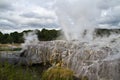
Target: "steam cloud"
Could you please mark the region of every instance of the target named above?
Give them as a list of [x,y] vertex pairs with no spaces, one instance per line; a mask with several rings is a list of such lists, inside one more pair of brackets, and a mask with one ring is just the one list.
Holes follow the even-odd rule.
[[[105,29],[106,27],[112,27],[112,25],[110,25],[116,23],[120,22],[120,20],[116,19],[115,15],[119,15],[114,13],[115,13],[119,11],[116,11],[116,12],[114,10],[117,8],[117,10],[120,9],[119,3],[118,2],[120,2],[119,0],[92,0],[91,2],[90,0],[56,0],[55,8],[56,7],[56,13],[58,17],[58,19],[61,25],[62,25],[62,27],[65,33],[65,35],[67,37],[68,40],[73,40],[73,39],[82,40],[83,39],[83,40],[88,40],[89,41],[89,40],[92,40],[92,34],[93,34],[93,31],[95,28],[102,27],[104,26]],[[83,34],[84,34],[85,30],[88,30],[86,31],[86,35],[84,36],[84,39],[83,39]],[[113,10],[114,12],[112,12]],[[112,20],[112,19],[114,19]],[[115,13],[114,12],[115,12]],[[107,25],[106,25],[107,24]],[[115,26],[115,25],[114,25]],[[117,26],[117,25],[116,25]]]
[[22,44],[22,48],[25,49],[26,49],[28,45],[37,45],[39,41],[35,31],[34,31],[32,32],[31,32],[24,34],[24,38],[25,42]]

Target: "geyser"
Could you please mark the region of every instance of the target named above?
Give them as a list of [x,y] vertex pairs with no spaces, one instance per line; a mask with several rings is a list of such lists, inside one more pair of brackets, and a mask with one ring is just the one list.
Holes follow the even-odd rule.
[[93,32],[96,27],[98,27],[97,20],[100,16],[101,14],[101,10],[99,8],[99,1],[101,0],[91,0],[93,1],[87,0],[56,0],[55,8],[58,19],[59,22],[64,32],[67,39],[68,40],[75,40],[73,39],[82,40],[92,40]]

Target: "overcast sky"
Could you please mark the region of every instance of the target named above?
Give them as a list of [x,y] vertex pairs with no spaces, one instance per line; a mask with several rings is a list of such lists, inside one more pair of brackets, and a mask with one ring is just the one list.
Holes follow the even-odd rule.
[[34,29],[47,28],[58,28],[58,26],[56,20],[56,15],[52,8],[52,6],[51,6],[53,2],[52,3],[50,2],[54,0],[0,0],[0,30],[4,31],[8,31],[8,30],[12,31],[17,30],[29,29],[34,28]]
[[[53,6],[54,2],[54,0],[0,0],[0,30],[3,31],[8,31],[19,30],[28,29],[35,28],[33,29],[48,28],[59,28],[58,22],[57,21],[57,17],[55,11],[54,12],[55,6]],[[97,24],[98,22],[98,26],[106,27],[115,27],[119,28],[120,26],[120,0],[97,0],[100,1],[99,4],[100,14],[101,14],[96,22]],[[61,0],[64,5],[64,1],[75,1],[73,0]],[[56,1],[59,3],[59,0]],[[60,4],[56,4],[56,6],[58,5]],[[85,2],[88,3],[89,5],[89,2]],[[85,4],[86,6],[88,5],[86,4]],[[90,9],[89,6],[88,9]],[[87,1],[89,0],[85,0]],[[62,5],[61,3],[60,5]],[[74,5],[76,5],[75,3]]]

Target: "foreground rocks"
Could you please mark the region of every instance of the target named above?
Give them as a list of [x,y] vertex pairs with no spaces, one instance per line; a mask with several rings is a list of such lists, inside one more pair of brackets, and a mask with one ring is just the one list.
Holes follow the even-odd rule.
[[[119,80],[120,78],[120,52],[119,47],[120,49],[119,40],[120,39],[116,40],[114,38],[114,43],[112,39],[112,43],[111,40],[103,44],[101,42],[95,43],[91,43],[91,44],[86,42],[72,41],[71,42],[65,41],[51,41],[41,42],[38,44],[26,45],[26,48],[17,55],[17,57],[14,56],[16,60],[19,64],[31,65],[32,64],[38,64],[42,63],[47,64],[47,62],[51,63],[52,65],[56,65],[57,63],[61,63],[63,67],[64,66],[67,67],[74,71],[75,75],[76,76],[80,78],[81,76],[85,76],[89,78],[89,80]],[[13,62],[15,62],[14,59]]]
[[20,52],[18,51],[0,51],[0,63],[4,64],[5,63],[7,62],[11,64],[18,64],[20,59],[20,56],[19,58]]

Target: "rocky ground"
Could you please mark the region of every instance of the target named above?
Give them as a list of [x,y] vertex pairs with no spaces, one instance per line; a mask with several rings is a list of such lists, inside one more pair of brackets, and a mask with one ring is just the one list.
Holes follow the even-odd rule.
[[100,44],[96,43],[96,44],[94,43],[90,44],[86,42],[72,41],[73,42],[63,41],[53,41],[39,42],[39,44],[31,45],[29,44],[25,46],[27,47],[20,52],[15,53],[17,54],[8,54],[8,53],[2,56],[9,56],[7,57],[6,57],[10,63],[12,62],[15,64],[23,64],[27,65],[36,64],[41,64],[41,63],[45,64],[49,63],[54,66],[54,65],[58,65],[59,62],[62,66],[63,66],[67,67],[75,72],[75,76],[79,77],[83,76],[87,76],[89,79],[90,80],[119,80],[120,78],[120,53],[119,49],[120,45],[119,44],[119,40],[115,39],[114,38],[114,42],[111,40],[103,44],[100,41]]

